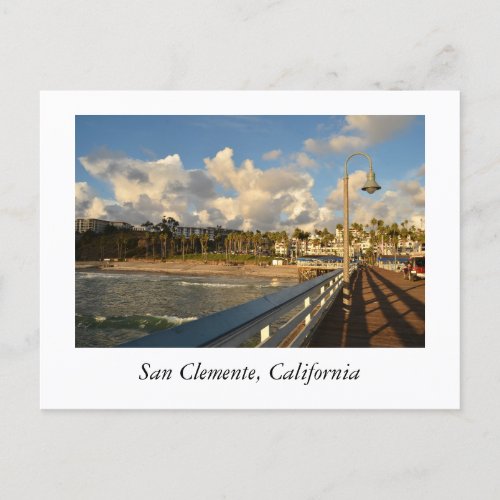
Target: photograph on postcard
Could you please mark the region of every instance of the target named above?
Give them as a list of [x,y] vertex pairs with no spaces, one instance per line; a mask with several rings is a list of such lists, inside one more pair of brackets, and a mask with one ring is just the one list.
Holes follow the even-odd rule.
[[139,347],[354,348],[425,347],[425,115],[82,115],[75,116],[75,347]]

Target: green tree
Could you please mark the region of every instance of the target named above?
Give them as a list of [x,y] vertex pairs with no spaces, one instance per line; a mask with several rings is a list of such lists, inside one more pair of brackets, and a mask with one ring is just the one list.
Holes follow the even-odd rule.
[[205,262],[207,261],[208,257],[208,251],[207,253],[208,247],[209,235],[206,233],[205,233],[200,236],[200,242],[202,250],[202,257],[204,254],[205,258]]
[[166,232],[161,232],[159,236],[160,242],[161,256],[161,260],[165,260],[166,259],[167,247],[167,241],[168,237]]
[[182,259],[184,262],[185,258],[185,250],[186,242],[187,240],[185,235],[183,233],[180,238],[181,243],[182,255]]
[[308,251],[308,244],[309,238],[311,234],[310,232],[302,232],[302,240],[305,244],[305,251],[306,255]]
[[151,239],[151,233],[148,231],[147,230],[144,234],[144,238],[146,249],[146,260],[149,256],[149,247]]
[[158,239],[158,237],[157,233],[153,232],[154,233],[151,233],[152,252],[153,254],[153,261],[155,261],[155,251],[156,243]]
[[296,257],[299,257],[300,252],[299,248],[300,248],[299,242],[302,242],[303,234],[303,232],[299,227],[295,228],[293,233],[292,234],[292,239],[295,239],[296,243]]
[[100,260],[103,261],[104,257],[104,245],[106,240],[105,236],[101,235],[99,238],[99,244],[100,256]]

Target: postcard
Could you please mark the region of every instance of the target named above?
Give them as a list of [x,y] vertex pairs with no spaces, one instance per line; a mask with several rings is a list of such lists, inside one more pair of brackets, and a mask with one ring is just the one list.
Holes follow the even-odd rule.
[[460,408],[459,93],[452,91],[402,92],[267,91],[63,92],[41,92],[41,409],[433,409]]

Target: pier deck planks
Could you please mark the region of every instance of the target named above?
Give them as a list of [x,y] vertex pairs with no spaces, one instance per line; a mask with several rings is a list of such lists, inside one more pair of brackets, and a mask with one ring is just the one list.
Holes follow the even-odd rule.
[[344,321],[341,296],[339,297],[325,316],[313,334],[308,347],[425,347],[425,279],[414,282],[403,279],[403,274],[374,267],[360,271],[353,277],[352,308],[348,320]]

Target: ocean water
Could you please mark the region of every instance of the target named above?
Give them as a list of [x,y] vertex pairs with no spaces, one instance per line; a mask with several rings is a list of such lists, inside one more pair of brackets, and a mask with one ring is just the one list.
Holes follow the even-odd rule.
[[171,276],[148,273],[126,273],[98,271],[76,271],[76,284],[75,347],[112,347],[124,342],[147,335],[155,331],[172,327],[246,302],[296,284],[297,280],[288,278],[248,278],[220,276],[189,277],[183,276]]

